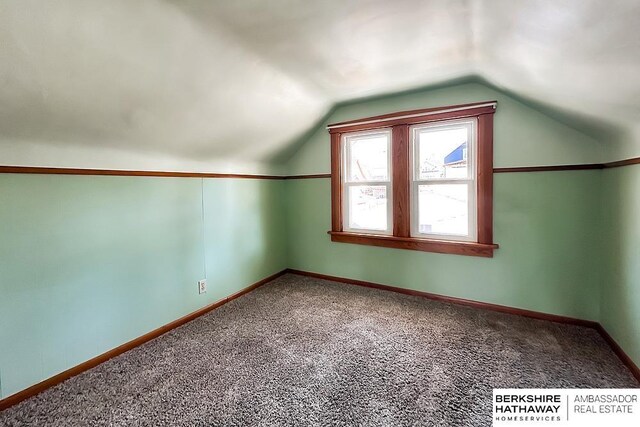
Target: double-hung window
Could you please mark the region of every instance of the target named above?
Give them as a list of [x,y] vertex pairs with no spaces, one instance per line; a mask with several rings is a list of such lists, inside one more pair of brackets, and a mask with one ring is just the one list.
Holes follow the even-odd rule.
[[388,235],[392,234],[392,209],[391,164],[391,133],[387,130],[370,132],[345,134],[342,144],[344,163],[343,168],[343,194],[344,230],[356,232],[371,232]]
[[475,177],[476,119],[459,121],[449,121],[411,126],[411,151],[412,177],[411,200],[412,211],[411,236],[418,237],[463,241],[475,241],[477,236],[476,231],[476,181]]
[[480,103],[402,112],[328,125],[331,136],[332,180],[332,241],[435,252],[490,257],[497,246],[493,241],[492,228],[493,158],[493,117],[497,103],[493,101]]

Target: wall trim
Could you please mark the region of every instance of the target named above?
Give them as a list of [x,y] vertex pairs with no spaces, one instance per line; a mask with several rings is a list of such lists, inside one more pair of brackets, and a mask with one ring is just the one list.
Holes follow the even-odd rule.
[[494,173],[508,173],[531,172],[540,172],[563,171],[590,170],[595,170],[604,169],[604,164],[576,164],[574,165],[565,165],[543,166],[532,166],[514,167],[494,168]]
[[190,172],[154,171],[142,170],[124,170],[102,169],[72,168],[46,167],[16,166],[0,166],[0,173],[27,174],[44,174],[67,175],[117,176],[165,177],[198,178],[231,178],[254,179],[283,179],[283,176],[271,175],[247,174],[210,173]]
[[604,164],[604,168],[611,168],[627,166],[633,165],[640,164],[640,157],[634,157],[636,158],[631,158],[617,161],[609,162]]
[[[22,166],[0,165],[0,174],[39,174],[72,175],[111,176],[171,177],[196,178],[225,178],[248,179],[265,179],[282,180],[305,179],[331,178],[331,174],[327,173],[292,175],[272,175],[217,173],[185,172],[134,170],[125,170],[78,168],[46,167]],[[591,170],[615,168],[640,164],[640,156],[623,160],[604,163],[540,166],[505,167],[493,168],[493,173],[545,172],[556,171]]]
[[108,351],[60,373],[16,393],[6,397],[0,401],[0,412],[44,391],[64,381],[99,365],[117,356],[160,336],[211,311],[285,274],[287,270],[283,270],[258,281],[243,289],[173,321]]
[[514,167],[494,168],[494,173],[506,173],[529,172],[569,171],[570,170],[591,170],[615,168],[640,164],[640,157],[636,157],[623,160],[604,163],[582,164],[559,165],[549,166],[532,166]]
[[640,382],[640,369],[612,337],[608,334],[604,328],[599,322],[540,312],[461,298],[448,296],[365,281],[293,269],[287,269],[286,272],[299,275],[334,281],[347,284],[366,287],[414,296],[420,297],[432,300],[481,309],[522,316],[534,319],[543,320],[559,323],[568,324],[586,327],[594,329],[599,333],[622,362],[631,372],[634,377]]
[[295,175],[285,176],[284,178],[285,180],[298,179],[305,179],[326,178],[331,178],[331,174],[330,173],[326,173],[324,174],[319,174],[299,175]]

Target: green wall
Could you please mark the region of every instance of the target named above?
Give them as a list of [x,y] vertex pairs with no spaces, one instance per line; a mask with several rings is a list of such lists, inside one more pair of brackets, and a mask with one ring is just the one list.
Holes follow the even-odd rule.
[[[500,246],[492,259],[391,249],[331,242],[326,232],[330,229],[330,188],[328,179],[268,180],[28,175],[0,174],[0,397],[5,397],[89,359],[288,267],[580,318],[600,321],[636,362],[640,360],[640,165],[610,170],[495,174],[494,235]],[[291,174],[329,173],[329,142],[325,123],[408,109],[497,99],[499,104],[495,119],[495,162],[498,167],[600,162],[605,150],[599,141],[496,90],[476,83],[465,84],[341,105],[302,142],[287,165]],[[209,293],[198,296],[196,281],[207,276]]]
[[397,286],[451,296],[594,320],[599,316],[598,288],[599,280],[590,267],[598,259],[592,248],[599,242],[593,231],[598,229],[597,218],[591,214],[599,208],[598,191],[600,170],[579,173],[561,172],[553,174],[500,174],[495,177],[494,229],[495,239],[500,245],[493,258],[484,258],[401,250],[331,242],[326,232],[330,229],[330,179],[287,180],[289,240],[289,264],[291,268]]
[[601,162],[606,146],[597,139],[557,120],[497,90],[478,83],[467,83],[437,89],[418,91],[346,104],[339,106],[313,131],[308,134],[308,138],[298,142],[298,149],[289,161],[288,173],[292,175],[326,173],[330,172],[329,140],[325,125],[332,123],[399,111],[494,100],[498,101],[494,124],[495,139],[494,144],[494,166],[499,167],[532,166]]
[[[291,180],[286,183],[289,232],[289,264],[293,268],[405,287],[424,291],[593,320],[599,319],[599,278],[591,266],[598,261],[598,254],[591,249],[599,242],[600,170],[539,173],[496,174],[494,189],[494,239],[500,246],[491,259],[390,249],[331,242],[326,233],[330,228],[330,207],[329,180]],[[494,121],[495,165],[501,167],[529,165],[568,164],[598,162],[603,147],[598,141],[496,90],[477,83],[466,83],[458,85],[347,104],[337,108],[290,159],[290,174],[325,173],[329,171],[329,138],[325,128],[327,123],[416,108],[495,100],[499,102]]]
[[[283,209],[284,182],[269,180],[27,175],[2,174],[0,178],[0,342],[0,376],[1,396],[5,397],[78,364],[243,288],[286,267]],[[208,279],[208,293],[199,296],[196,282],[206,275]]]
[[603,192],[604,196],[602,206],[604,219],[602,226],[608,235],[604,243],[604,259],[607,263],[602,283],[601,312],[601,322],[605,328],[624,349],[631,358],[640,366],[640,165],[604,170]]
[[[640,365],[640,165],[622,168],[607,170],[495,174],[494,179],[494,239],[500,246],[492,259],[428,253],[331,242],[326,232],[330,229],[330,188],[328,179],[286,181],[288,230],[288,260],[291,268],[375,282],[435,293],[591,320],[600,321],[635,361]],[[592,163],[602,163],[616,145],[614,140],[585,134],[549,111],[544,113],[498,90],[479,83],[465,83],[456,85],[349,103],[339,106],[302,142],[289,161],[289,174],[329,173],[330,167],[329,138],[325,128],[328,123],[411,109],[493,100],[499,100],[494,125],[495,167],[502,167]]]

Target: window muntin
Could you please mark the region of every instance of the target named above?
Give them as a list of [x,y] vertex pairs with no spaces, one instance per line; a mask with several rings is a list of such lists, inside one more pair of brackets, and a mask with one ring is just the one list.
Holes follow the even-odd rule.
[[477,129],[475,118],[470,120],[454,120],[417,125],[410,127],[412,172],[411,183],[411,236],[415,237],[462,241],[477,241],[476,220],[476,196],[477,192],[476,177]]
[[343,186],[343,230],[361,233],[376,234],[392,234],[392,207],[391,156],[391,130],[379,130],[372,132],[345,133],[342,138],[342,148],[344,161],[342,166]]

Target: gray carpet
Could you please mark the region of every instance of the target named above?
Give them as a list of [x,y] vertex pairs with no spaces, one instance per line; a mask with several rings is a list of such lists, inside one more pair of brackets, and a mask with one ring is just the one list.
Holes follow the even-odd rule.
[[388,292],[291,275],[286,275],[180,328],[63,383],[0,414],[0,426],[64,426],[267,425],[375,425],[480,426],[491,425],[492,387],[639,387],[638,383],[595,331],[587,328],[569,326],[447,304]]

